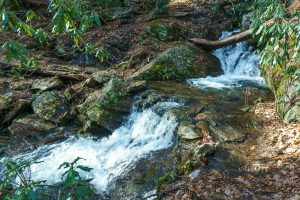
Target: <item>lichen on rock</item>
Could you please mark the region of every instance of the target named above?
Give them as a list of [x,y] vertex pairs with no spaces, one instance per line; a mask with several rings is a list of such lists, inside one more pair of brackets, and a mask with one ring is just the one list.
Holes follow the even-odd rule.
[[[122,121],[123,116],[129,112],[130,100],[129,96],[125,93],[120,79],[116,78],[112,78],[109,82],[105,84],[103,88],[95,91],[90,94],[85,101],[85,102],[78,106],[78,110],[80,114],[81,114],[85,117],[84,122],[91,124],[91,122],[96,122],[96,124],[105,128],[110,131],[112,131],[119,126]],[[84,127],[89,127],[88,125]]]
[[69,103],[68,103],[63,95],[57,92],[51,91],[47,91],[38,96],[32,103],[32,107],[34,111],[35,115],[36,114],[43,119],[51,121],[55,123],[60,123],[65,121],[68,117],[70,113],[70,108]]

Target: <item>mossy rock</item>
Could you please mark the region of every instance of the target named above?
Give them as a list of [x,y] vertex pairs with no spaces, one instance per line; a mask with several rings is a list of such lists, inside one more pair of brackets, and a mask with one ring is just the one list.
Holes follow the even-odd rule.
[[182,44],[168,49],[160,55],[138,71],[128,78],[128,80],[184,80],[188,78],[204,77],[209,75],[214,76],[219,75],[223,73],[222,69],[221,69],[219,60],[214,56],[209,53],[189,44]]
[[134,9],[131,7],[111,7],[113,8],[106,9],[103,14],[103,17],[107,20],[114,20],[128,18],[134,13]]
[[178,24],[174,23],[172,23],[156,22],[158,21],[154,22],[153,22],[149,25],[145,27],[144,33],[146,36],[150,36],[154,37],[159,40],[164,41],[174,41],[178,40],[183,39],[185,32],[182,27]]
[[70,106],[63,95],[57,92],[52,91],[48,91],[43,93],[35,99],[32,103],[32,107],[33,109],[35,114],[37,114],[40,118],[51,121],[51,122],[58,123],[64,122],[69,117],[70,111]]
[[263,65],[262,69],[268,88],[270,88],[274,94],[277,100],[276,103],[276,110],[278,114],[282,119],[286,123],[296,122],[300,121],[300,80],[299,75],[300,71],[299,66],[289,67],[290,73],[284,73],[284,70],[278,65],[274,67],[264,66]]
[[90,128],[89,124],[94,124],[93,122],[100,126],[101,126],[110,131],[114,131],[115,129],[119,127],[123,120],[124,115],[128,114],[130,107],[131,99],[129,95],[125,92],[122,84],[120,79],[114,78],[105,84],[103,88],[92,93],[88,96],[84,103],[78,106],[79,113],[85,117],[84,122],[86,127]]

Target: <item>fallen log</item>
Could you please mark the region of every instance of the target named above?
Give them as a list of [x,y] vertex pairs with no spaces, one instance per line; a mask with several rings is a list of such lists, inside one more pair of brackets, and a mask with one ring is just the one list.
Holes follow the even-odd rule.
[[21,68],[16,65],[12,64],[9,64],[5,62],[0,60],[0,72],[3,74],[11,75],[11,70],[14,68],[18,69],[18,70],[26,76],[27,75],[32,75],[51,76],[55,76],[59,77],[63,79],[68,79],[77,81],[81,81],[85,80],[90,77],[90,75],[99,69],[92,67],[82,67],[74,65],[61,65],[57,64],[57,65],[53,64],[53,65],[42,66],[39,68]]
[[251,38],[252,35],[254,30],[253,29],[249,29],[249,30],[244,31],[236,34],[232,36],[222,40],[213,41],[204,39],[196,38],[190,39],[191,42],[207,50],[212,50],[224,47],[225,46],[231,45],[248,39]]
[[[196,38],[190,39],[189,40],[196,45],[201,47],[207,50],[212,50],[224,47],[230,45],[235,44],[239,42],[244,41],[251,38],[252,34],[254,33],[254,29],[248,29],[248,30],[241,32],[230,37],[222,40],[213,41],[205,39]],[[287,12],[291,13],[293,11],[300,11],[300,0],[294,0],[291,5],[287,8]],[[274,22],[275,21],[271,19],[271,20],[266,21],[264,24],[270,24]],[[291,22],[298,21],[299,21],[299,18],[296,17],[290,20]]]

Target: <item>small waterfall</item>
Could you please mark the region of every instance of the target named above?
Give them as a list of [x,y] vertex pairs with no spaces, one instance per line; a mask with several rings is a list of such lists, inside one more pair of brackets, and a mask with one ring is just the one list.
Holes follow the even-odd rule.
[[[187,82],[197,87],[204,88],[208,87],[222,89],[220,88],[241,87],[247,85],[264,85],[264,81],[261,75],[259,68],[259,56],[253,52],[253,49],[245,42],[242,42],[216,50],[212,53],[219,58],[224,74],[220,76],[216,77],[210,77],[194,79],[189,79]],[[221,39],[227,38],[236,32],[240,30],[236,30],[232,32],[223,32],[220,38]]]
[[[92,184],[94,185],[98,192],[106,191],[109,184],[117,177],[125,173],[140,159],[149,156],[150,153],[155,151],[165,149],[173,145],[174,139],[173,133],[177,126],[176,118],[170,116],[167,112],[170,108],[180,106],[180,104],[173,102],[164,102],[156,104],[154,107],[138,112],[134,109],[125,124],[113,132],[110,136],[97,140],[93,138],[86,137],[72,138],[60,143],[44,146],[37,150],[31,153],[23,155],[17,159],[22,159],[38,161],[44,162],[32,165],[31,170],[33,180],[47,180],[47,184],[54,184],[61,181],[62,171],[58,170],[59,165],[66,161],[68,162],[72,161],[78,156],[84,158],[79,163],[87,166],[93,168],[90,174],[81,174],[88,178],[93,178]],[[156,114],[161,113],[162,115]]]

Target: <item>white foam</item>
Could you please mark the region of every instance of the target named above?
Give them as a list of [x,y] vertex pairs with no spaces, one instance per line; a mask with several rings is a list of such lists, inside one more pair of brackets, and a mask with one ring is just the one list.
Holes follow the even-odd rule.
[[[219,58],[224,74],[220,76],[216,77],[208,77],[204,78],[192,79],[187,80],[187,82],[197,87],[203,88],[207,88],[207,87],[220,89],[224,88],[237,87],[241,87],[243,84],[243,82],[248,82],[252,83],[256,85],[264,85],[264,81],[261,76],[261,72],[259,69],[259,56],[253,52],[252,47],[248,46],[246,42],[240,42],[240,43],[215,50],[213,53],[215,56]],[[231,32],[224,32],[220,38],[221,39],[227,38],[238,30]]]
[[21,156],[27,159],[36,160],[38,156],[43,162],[38,164],[34,164],[31,168],[33,180],[47,180],[47,184],[54,184],[61,181],[62,170],[57,170],[60,164],[66,161],[71,162],[78,156],[87,159],[84,161],[82,160],[78,163],[94,168],[89,175],[82,173],[83,177],[94,178],[92,183],[99,192],[106,190],[109,183],[115,178],[128,170],[140,159],[147,156],[152,152],[170,147],[173,143],[174,137],[173,133],[177,125],[176,119],[165,113],[162,117],[153,111],[156,109],[163,109],[165,112],[168,108],[180,106],[176,102],[159,103],[153,108],[147,109],[142,112],[133,111],[129,117],[127,123],[113,132],[113,134],[108,137],[98,140],[91,138],[71,138],[58,144],[48,145],[41,148],[32,153]]

